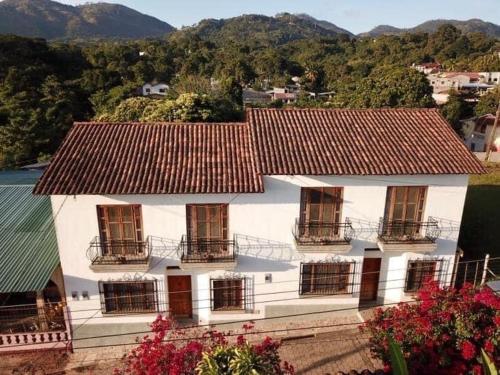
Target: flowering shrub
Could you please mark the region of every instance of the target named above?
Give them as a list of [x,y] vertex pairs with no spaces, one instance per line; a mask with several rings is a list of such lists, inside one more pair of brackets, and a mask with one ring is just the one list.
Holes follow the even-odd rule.
[[401,346],[408,365],[409,373],[416,374],[456,375],[463,374],[482,375],[481,359],[481,347],[485,350],[497,367],[500,362],[500,297],[494,294],[492,290],[486,287],[478,290],[467,284],[460,290],[449,288],[441,289],[437,283],[430,281],[417,293],[417,302],[413,304],[403,303],[385,310],[377,309],[374,318],[366,322],[361,329],[372,334],[370,339],[372,354],[384,362],[386,371],[390,371],[389,354],[389,335]]
[[[234,343],[230,344],[226,334],[216,331],[206,331],[198,338],[184,337],[184,331],[178,328],[172,318],[159,315],[151,325],[153,337],[145,336],[137,347],[131,351],[124,360],[123,368],[115,370],[115,375],[131,374],[138,375],[180,375],[197,374],[201,375],[218,374],[236,374],[240,375],[260,373],[262,374],[293,375],[294,371],[293,367],[285,362],[282,367],[278,351],[279,344],[267,336],[260,344],[251,344],[241,335],[237,336]],[[251,330],[254,326],[247,324],[242,327],[247,331]]]

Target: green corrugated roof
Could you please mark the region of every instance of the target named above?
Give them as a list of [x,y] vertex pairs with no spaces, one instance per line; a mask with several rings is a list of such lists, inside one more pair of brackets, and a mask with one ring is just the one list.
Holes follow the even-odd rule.
[[59,265],[59,260],[55,230],[53,222],[50,198],[46,196],[33,196],[32,191],[35,183],[40,176],[40,172],[34,171],[17,171],[15,172],[0,172],[0,293],[23,292],[41,290],[45,287],[55,269]]

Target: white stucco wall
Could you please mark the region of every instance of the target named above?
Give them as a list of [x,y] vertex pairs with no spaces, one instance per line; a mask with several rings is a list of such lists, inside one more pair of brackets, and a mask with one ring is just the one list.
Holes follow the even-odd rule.
[[[92,316],[88,324],[131,322],[150,322],[153,315],[101,316],[97,280],[103,280],[139,277],[159,280],[161,310],[165,310],[168,303],[166,275],[192,275],[193,313],[200,323],[219,321],[253,319],[265,316],[265,305],[285,306],[308,305],[345,307],[357,305],[361,270],[363,257],[382,257],[382,262],[378,296],[386,303],[408,298],[403,292],[407,263],[412,258],[443,258],[448,280],[451,273],[467,186],[467,176],[380,176],[376,177],[288,176],[264,177],[266,193],[258,194],[153,195],[115,196],[51,196],[66,290],[74,325]],[[89,268],[90,262],[86,256],[90,241],[98,234],[96,204],[141,204],[144,234],[156,237],[151,269],[146,273],[97,273]],[[238,234],[240,249],[236,271],[198,271],[166,270],[167,266],[179,266],[179,258],[174,248],[186,231],[185,205],[191,203],[229,203],[229,235]],[[376,232],[379,219],[384,213],[387,186],[410,185],[429,186],[424,211],[424,221],[429,216],[439,218],[443,231],[437,242],[439,247],[432,254],[392,253],[364,250],[377,247]],[[344,202],[342,210],[342,221],[349,216],[357,232],[351,251],[345,255],[326,254],[322,253],[304,254],[296,251],[292,233],[294,223],[299,214],[301,187],[317,187],[322,186],[344,186]],[[300,262],[333,258],[356,261],[355,291],[353,295],[327,297],[298,298]],[[240,274],[251,279],[254,310],[253,314],[210,313],[209,278],[225,274]],[[90,300],[72,301],[71,291],[89,291]],[[266,273],[272,273],[272,283],[265,283]]]

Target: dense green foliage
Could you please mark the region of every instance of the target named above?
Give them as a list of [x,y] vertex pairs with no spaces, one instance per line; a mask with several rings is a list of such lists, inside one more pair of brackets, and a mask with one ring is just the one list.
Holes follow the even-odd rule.
[[[173,33],[166,39],[141,40],[124,42],[48,43],[43,40],[0,35],[0,165],[13,165],[53,153],[74,120],[138,120],[217,121],[240,120],[242,116],[242,87],[266,88],[291,83],[294,76],[300,77],[300,82],[306,90],[314,92],[333,92],[327,103],[305,97],[296,105],[305,106],[353,107],[425,107],[434,106],[429,85],[424,75],[408,67],[413,63],[439,61],[449,70],[500,70],[500,58],[495,53],[500,47],[499,42],[482,34],[463,34],[452,26],[442,26],[435,34],[412,34],[371,38],[352,39],[345,35],[311,34],[310,20],[303,18],[287,24],[290,29],[282,30],[283,25],[268,24],[265,32],[244,34],[234,39],[241,27],[234,21],[207,23],[202,34],[198,28],[190,28]],[[169,84],[171,88],[167,98],[161,100],[136,98],[138,88],[149,81],[161,81]],[[263,27],[259,17],[243,17],[247,26]],[[462,109],[450,105],[446,113],[453,123]],[[276,20],[287,20],[290,15],[282,15]]]

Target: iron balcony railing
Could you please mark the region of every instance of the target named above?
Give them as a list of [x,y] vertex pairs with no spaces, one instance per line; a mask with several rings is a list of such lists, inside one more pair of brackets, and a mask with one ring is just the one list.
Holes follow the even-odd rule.
[[207,263],[230,262],[235,262],[237,257],[237,252],[238,248],[236,239],[230,240],[218,239],[191,238],[188,236],[183,236],[180,243],[181,261],[185,263]]
[[348,244],[354,236],[354,230],[351,222],[347,217],[345,223],[323,222],[306,222],[296,219],[294,230],[294,236],[297,243],[303,245],[321,245],[344,244]]
[[396,243],[400,242],[413,243],[434,243],[441,233],[437,220],[431,217],[429,217],[427,222],[405,221],[398,220],[388,221],[383,218],[380,219],[378,231],[378,236],[381,241],[388,243]]
[[122,240],[118,241],[113,240],[107,241],[102,241],[99,237],[95,237],[91,242],[87,252],[87,256],[90,260],[92,265],[109,265],[132,264],[148,264],[152,247],[151,237],[147,237],[145,241]]

